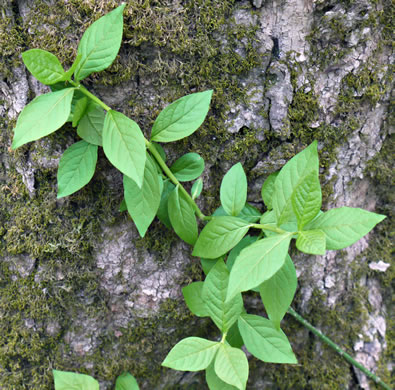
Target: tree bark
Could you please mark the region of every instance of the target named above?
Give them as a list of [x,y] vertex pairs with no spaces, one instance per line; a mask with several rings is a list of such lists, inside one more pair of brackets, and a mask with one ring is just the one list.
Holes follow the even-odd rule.
[[[373,232],[342,252],[329,251],[325,256],[293,255],[300,283],[293,307],[357,359],[388,382],[391,368],[391,320],[388,314],[392,291],[390,230],[393,211],[391,184],[392,153],[390,102],[392,83],[391,27],[393,6],[389,0],[334,1],[290,0],[217,1],[213,0],[128,0],[124,15],[124,38],[119,57],[108,70],[90,76],[83,84],[110,106],[136,120],[147,136],[159,111],[175,99],[192,92],[214,89],[214,97],[209,116],[200,129],[186,140],[164,145],[170,162],[188,151],[200,153],[206,161],[203,195],[198,205],[208,214],[219,206],[219,184],[226,170],[241,160],[249,179],[249,201],[263,211],[260,189],[265,178],[315,139],[319,142],[324,209],[344,206],[359,207],[389,216]],[[64,199],[56,199],[56,172],[59,159],[64,150],[79,138],[69,124],[54,134],[12,152],[10,146],[17,115],[34,96],[49,91],[28,73],[21,61],[20,53],[33,47],[53,51],[68,68],[75,57],[79,40],[89,24],[118,5],[120,1],[28,0],[4,0],[0,7],[0,186],[0,389],[52,389],[52,369],[88,373],[100,381],[101,389],[112,389],[117,375],[126,370],[136,375],[142,389],[206,389],[203,373],[184,373],[161,368],[160,364],[173,345],[182,338],[194,335],[214,339],[219,336],[211,322],[191,316],[183,301],[180,287],[203,277],[198,259],[191,257],[191,248],[156,220],[142,240],[130,219],[117,210],[123,196],[121,176],[101,154],[94,179],[81,191]],[[283,326],[299,359],[299,366],[281,366],[259,362],[250,357],[249,389],[357,389],[372,389],[376,387],[287,315]],[[264,308],[255,295],[247,295],[247,310],[264,315]]]

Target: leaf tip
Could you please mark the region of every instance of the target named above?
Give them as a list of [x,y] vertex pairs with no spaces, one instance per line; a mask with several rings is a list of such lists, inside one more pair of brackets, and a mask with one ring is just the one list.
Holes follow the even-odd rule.
[[234,296],[238,293],[228,288],[225,300],[225,304],[230,302],[234,297]]
[[15,150],[21,146],[24,145],[19,143],[21,142],[18,142],[15,138],[14,136],[14,138],[11,145],[11,150]]
[[383,220],[387,218],[387,216],[382,214],[377,214],[378,218],[378,222],[376,223],[379,223],[383,221]]
[[161,366],[169,368],[171,368],[171,365],[168,361],[168,356],[166,356],[166,357],[161,364]]

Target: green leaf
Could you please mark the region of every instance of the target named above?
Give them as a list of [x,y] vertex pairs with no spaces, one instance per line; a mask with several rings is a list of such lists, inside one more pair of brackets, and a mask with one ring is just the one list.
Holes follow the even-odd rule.
[[55,390],[99,390],[99,382],[92,377],[88,375],[70,372],[61,371],[57,370],[52,370],[54,378]]
[[144,237],[147,230],[154,218],[159,207],[161,196],[159,179],[155,165],[151,157],[147,154],[143,182],[141,188],[131,179],[127,176],[124,175],[123,181],[124,189],[124,195],[128,211],[134,222],[138,230],[141,237]]
[[206,381],[208,386],[210,390],[237,390],[237,387],[235,387],[226,383],[219,378],[215,372],[214,365],[215,364],[210,364],[210,365],[206,370]]
[[227,289],[229,278],[229,272],[225,264],[222,260],[219,260],[210,271],[204,282],[202,298],[206,305],[207,311],[213,321],[221,331],[222,333],[226,333],[237,320],[238,316],[242,313],[243,307],[243,302],[241,294],[237,294],[233,299],[225,303]]
[[202,370],[208,367],[217,352],[219,345],[219,343],[196,337],[190,337],[180,341],[180,342],[173,347],[162,364],[162,366],[168,367],[176,370],[187,371],[197,371]]
[[208,90],[208,91],[190,94],[179,99],[174,102],[161,111],[153,125],[152,131],[151,140],[159,142],[172,142],[186,137],[190,135],[200,127],[204,120],[208,112],[213,90]]
[[228,270],[231,271],[235,261],[239,254],[240,254],[241,250],[255,242],[258,238],[257,236],[251,236],[247,235],[231,250],[228,256],[226,265],[227,265]]
[[191,195],[192,199],[195,199],[199,197],[202,191],[203,187],[203,180],[200,178],[194,182],[194,183],[191,189]]
[[[75,109],[79,100],[85,98],[85,96],[80,90],[76,89],[75,88],[71,104],[71,108],[69,116],[67,120],[67,122],[72,122],[73,120]],[[60,82],[56,84],[51,86],[51,90],[54,90],[53,86],[60,86]],[[67,83],[63,83],[66,85],[67,87]]]
[[228,215],[237,216],[241,212],[245,205],[247,197],[247,179],[243,168],[241,163],[236,163],[225,175],[221,183],[220,192],[220,196],[221,204]]
[[229,216],[229,215],[225,210],[223,207],[224,206],[220,206],[213,212],[212,216],[215,217],[225,216]]
[[201,232],[199,237],[195,245],[192,255],[194,256],[212,259],[219,257],[227,252],[235,246],[244,236],[247,232],[250,226],[248,223],[238,218],[229,216],[223,217],[215,217],[207,224]]
[[293,210],[296,216],[299,230],[302,230],[306,224],[314,219],[320,210],[322,201],[322,197],[320,184],[318,175],[318,171],[312,171],[296,188],[291,199]]
[[145,139],[137,123],[117,111],[110,110],[106,114],[103,131],[103,150],[109,160],[117,169],[130,178],[135,181],[137,185],[141,188],[143,180],[146,157],[146,152]]
[[97,104],[92,101],[90,101],[88,106],[84,115],[79,122],[77,130],[77,134],[83,139],[88,142],[95,145],[101,146],[103,145],[102,138],[103,127],[105,118],[105,111]]
[[237,216],[237,217],[242,219],[248,222],[253,223],[257,222],[260,218],[261,217],[261,213],[253,206],[248,203],[246,203],[244,207],[241,211]]
[[229,344],[230,345],[235,348],[241,348],[244,344],[243,340],[239,331],[237,322],[235,322],[229,330],[226,337],[226,340]]
[[271,321],[259,316],[246,314],[242,314],[239,318],[238,323],[241,334],[247,350],[253,355],[264,362],[290,364],[297,364],[297,360],[286,336],[281,329],[277,329]]
[[65,151],[60,160],[57,177],[58,187],[58,193],[57,198],[65,197],[77,191],[89,183],[93,176],[96,168],[98,148],[96,145],[92,145],[83,140],[72,145]]
[[87,109],[89,100],[88,99],[87,97],[82,97],[84,98],[79,99],[76,104],[74,110],[72,124],[73,127],[76,127],[81,119],[84,115]]
[[206,317],[210,315],[207,309],[206,304],[203,299],[202,293],[204,282],[194,282],[184,287],[183,286],[182,291],[185,302],[192,313],[199,317]]
[[127,372],[124,372],[117,378],[115,386],[115,390],[139,390],[139,387],[137,382],[133,375]]
[[170,168],[175,177],[181,182],[193,180],[197,178],[201,175],[203,171],[205,166],[203,158],[199,154],[195,153],[187,153],[175,161]]
[[[69,88],[69,83],[68,83],[64,81],[60,81],[56,83],[49,86],[52,92],[56,92],[64,89]],[[78,91],[79,90],[75,90],[73,97],[74,99],[74,97]],[[81,93],[81,97],[86,96]]]
[[52,133],[61,127],[66,122],[71,110],[71,103],[74,91],[74,88],[68,88],[55,92],[51,92],[37,97],[25,107],[18,117],[17,124],[14,131],[14,136],[11,149],[15,149],[27,143],[41,138]]
[[51,53],[47,51],[39,49],[32,49],[22,53],[22,57],[23,61],[27,68],[34,77],[39,81],[44,84],[49,85],[54,84],[61,80],[65,74],[63,67],[57,57]]
[[72,65],[67,71],[64,75],[61,80],[67,81],[71,80],[71,78],[73,74],[80,62],[82,58],[82,55],[78,54],[77,55]]
[[236,387],[241,390],[245,390],[249,372],[248,361],[243,351],[237,348],[231,347],[225,344],[221,344],[218,351],[214,364],[215,372],[219,378],[228,384]]
[[318,229],[313,230],[299,231],[298,236],[296,242],[296,247],[301,251],[305,253],[317,255],[324,255],[326,250],[326,238],[325,234],[322,230]]
[[159,209],[158,207],[157,215],[160,221],[165,224],[168,228],[172,228],[171,223],[169,218],[168,209],[168,199],[170,194],[175,188],[174,184],[169,181],[170,180],[165,180],[163,184],[163,189],[160,202]]
[[77,81],[86,78],[89,74],[103,70],[110,66],[116,57],[119,51],[121,45],[123,29],[123,10],[126,4],[123,4],[96,21],[86,30],[81,39],[78,48],[78,54],[82,56],[75,72],[75,78]]
[[374,213],[358,208],[341,207],[343,208],[332,209],[322,214],[306,226],[306,230],[320,229],[326,234],[326,250],[335,250],[342,249],[353,244],[373,229],[375,225],[382,221],[386,216]]
[[176,233],[179,237],[190,245],[194,245],[197,239],[198,235],[198,228],[194,211],[192,207],[186,198],[182,191],[179,191],[179,185],[170,194],[168,200],[168,209],[170,221],[173,228]]
[[318,173],[319,165],[317,149],[317,141],[314,141],[313,143],[286,163],[279,173],[275,181],[274,188],[275,186],[272,202],[273,208],[275,212],[278,226],[295,219],[295,217],[292,205],[292,198],[299,185],[304,182],[305,178],[313,172]]
[[206,276],[214,266],[215,265],[217,261],[225,259],[224,258],[224,256],[221,256],[221,257],[213,259],[200,258],[202,269]]
[[125,199],[123,199],[119,207],[119,212],[122,212],[127,211],[127,207]]
[[283,265],[272,277],[261,284],[259,288],[260,294],[267,313],[270,319],[277,328],[280,329],[280,323],[292,301],[297,287],[297,277],[294,265],[289,255],[287,255]]
[[272,277],[284,264],[292,235],[290,232],[278,235],[269,237],[259,240],[242,250],[240,254],[237,258],[231,270],[228,290],[227,295],[227,300],[232,299],[237,293],[251,289],[258,286],[266,280]]
[[274,184],[279,172],[275,172],[271,174],[270,174],[263,184],[262,186],[261,193],[262,199],[264,202],[268,210],[270,210],[273,208],[272,205],[272,199],[274,191]]

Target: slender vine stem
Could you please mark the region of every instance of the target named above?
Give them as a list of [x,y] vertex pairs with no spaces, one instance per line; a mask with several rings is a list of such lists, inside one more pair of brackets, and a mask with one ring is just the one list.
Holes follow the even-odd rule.
[[179,186],[180,190],[184,195],[189,204],[191,205],[199,219],[204,220],[211,219],[211,217],[205,216],[196,203],[178,180],[174,175],[166,164],[161,157],[159,153],[153,144],[146,139],[145,140],[147,148],[154,157],[160,166],[163,171],[172,182],[177,186]]
[[262,224],[251,224],[250,226],[254,228],[259,229],[266,230],[274,232],[281,234],[286,233],[291,233],[289,232],[284,230],[276,227],[272,225]]
[[326,336],[319,330],[312,325],[294,310],[290,307],[287,312],[308,329],[321,340],[337,352],[337,353],[354,366],[360,370],[368,377],[383,388],[387,390],[391,390],[392,389],[377,376],[357,361]]
[[69,83],[79,90],[88,97],[107,111],[109,111],[112,109],[107,105],[105,103],[90,92],[82,85],[78,83],[71,80],[70,79]]

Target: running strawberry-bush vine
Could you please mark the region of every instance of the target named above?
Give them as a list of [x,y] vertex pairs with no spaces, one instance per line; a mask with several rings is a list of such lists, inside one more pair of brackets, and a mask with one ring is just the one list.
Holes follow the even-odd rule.
[[[204,121],[208,112],[213,91],[204,91],[184,96],[166,107],[154,122],[149,140],[145,138],[137,123],[120,112],[112,109],[85,88],[80,82],[92,73],[106,69],[116,58],[121,44],[123,27],[124,4],[92,24],[82,36],[75,61],[69,70],[65,71],[58,59],[51,53],[36,48],[22,53],[23,61],[30,72],[42,83],[50,86],[52,92],[38,96],[23,109],[18,118],[12,144],[13,149],[52,133],[69,121],[82,139],[70,146],[60,159],[57,177],[59,198],[71,195],[89,183],[95,171],[99,147],[103,147],[105,156],[123,175],[124,199],[119,209],[128,211],[141,237],[145,235],[155,216],[193,248],[192,255],[200,257],[203,271],[207,275],[205,281],[195,282],[182,289],[186,303],[195,316],[211,318],[221,334],[217,341],[196,337],[185,338],[173,347],[162,364],[175,370],[192,371],[205,370],[207,383],[211,390],[246,389],[249,371],[248,361],[243,346],[254,356],[264,362],[290,364],[297,364],[297,359],[287,338],[281,328],[281,321],[289,309],[297,287],[297,277],[294,265],[288,253],[291,241],[296,240],[296,249],[307,254],[324,255],[327,250],[339,250],[351,245],[369,232],[386,217],[358,208],[343,207],[321,212],[322,197],[319,176],[319,162],[316,140],[285,164],[280,171],[270,175],[262,186],[262,198],[267,210],[263,214],[247,202],[247,179],[242,165],[238,163],[231,167],[222,180],[219,194],[221,205],[211,216],[204,215],[194,200],[202,194],[203,182],[200,177],[205,167],[204,161],[197,153],[187,153],[174,162],[169,168],[166,164],[166,155],[160,144],[179,140],[193,134]],[[248,314],[244,308],[242,293],[250,290],[259,292],[268,317]],[[55,382],[73,377],[55,371]],[[190,193],[180,183],[194,181]],[[199,234],[198,219],[208,223]]]

